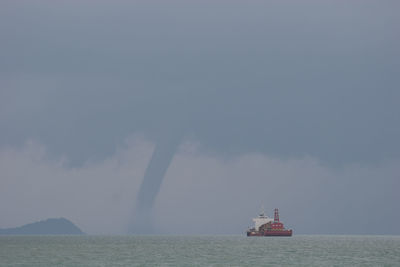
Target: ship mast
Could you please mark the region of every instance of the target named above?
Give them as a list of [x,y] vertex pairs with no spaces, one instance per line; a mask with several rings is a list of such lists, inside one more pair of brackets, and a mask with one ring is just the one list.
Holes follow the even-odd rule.
[[279,212],[277,208],[275,208],[274,211],[274,222],[279,222]]
[[262,215],[264,217],[265,216],[264,205],[261,205],[261,209],[260,216]]

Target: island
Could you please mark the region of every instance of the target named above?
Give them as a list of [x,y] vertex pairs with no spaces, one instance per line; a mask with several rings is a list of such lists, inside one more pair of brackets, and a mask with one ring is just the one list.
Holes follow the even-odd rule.
[[51,218],[44,220],[24,225],[19,227],[13,228],[0,229],[0,235],[81,235],[86,234],[70,221],[64,218]]

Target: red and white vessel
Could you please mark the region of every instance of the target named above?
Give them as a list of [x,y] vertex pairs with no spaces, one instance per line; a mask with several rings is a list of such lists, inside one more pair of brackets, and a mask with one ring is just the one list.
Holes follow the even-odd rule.
[[247,230],[247,236],[292,236],[292,230],[290,229],[285,229],[283,223],[279,221],[279,213],[278,209],[274,209],[274,219],[270,218],[263,212],[256,218],[253,219],[255,225],[254,227]]

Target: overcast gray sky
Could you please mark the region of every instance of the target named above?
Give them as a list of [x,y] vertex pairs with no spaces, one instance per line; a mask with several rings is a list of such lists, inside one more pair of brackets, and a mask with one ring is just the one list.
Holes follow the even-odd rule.
[[50,217],[68,217],[89,233],[125,233],[132,219],[137,193],[155,144],[168,135],[182,136],[181,143],[167,172],[155,204],[157,229],[163,233],[242,233],[263,204],[270,216],[274,207],[281,208],[281,219],[300,233],[399,233],[400,217],[400,197],[396,189],[400,187],[400,48],[399,1],[88,1],[1,1],[0,9],[0,227],[8,227]]

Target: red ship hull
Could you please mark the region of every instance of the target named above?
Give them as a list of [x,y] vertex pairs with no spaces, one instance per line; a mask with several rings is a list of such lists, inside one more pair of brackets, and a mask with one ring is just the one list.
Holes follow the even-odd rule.
[[261,232],[251,231],[247,232],[247,236],[292,236],[292,230],[282,230],[278,231],[267,231]]
[[292,236],[292,230],[284,230],[280,231],[276,231],[264,232],[263,236]]

